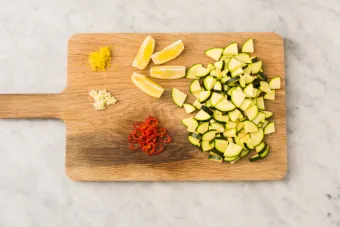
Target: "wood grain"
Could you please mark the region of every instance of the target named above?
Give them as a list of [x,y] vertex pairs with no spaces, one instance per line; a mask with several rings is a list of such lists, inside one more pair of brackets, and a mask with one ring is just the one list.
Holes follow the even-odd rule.
[[[68,80],[67,87],[62,94],[42,95],[0,95],[0,118],[60,118],[65,122],[67,130],[66,153],[66,173],[72,180],[91,181],[112,181],[197,180],[277,180],[282,178],[287,170],[285,90],[284,57],[283,39],[275,33],[164,33],[139,34],[118,33],[114,34],[78,34],[71,37],[68,44]],[[185,45],[185,49],[181,56],[167,64],[170,65],[184,65],[188,67],[196,63],[208,63],[212,61],[202,53],[207,49],[213,47],[223,47],[233,41],[242,43],[251,36],[255,39],[255,53],[264,63],[264,69],[269,78],[279,74],[282,79],[281,90],[277,91],[275,101],[266,101],[266,108],[274,113],[277,133],[266,136],[266,140],[272,149],[267,158],[258,162],[250,163],[246,158],[233,165],[227,164],[220,164],[207,160],[207,154],[200,152],[188,143],[186,129],[181,124],[180,120],[187,116],[184,110],[175,106],[172,102],[170,94],[171,88],[175,87],[189,93],[188,86],[191,80],[183,79],[166,81],[153,79],[167,90],[160,99],[149,97],[134,86],[130,78],[134,71],[147,75],[152,63],[143,71],[135,69],[131,65],[139,47],[146,35],[151,35],[156,41],[156,52],[178,39],[182,39]],[[149,157],[139,151],[134,152],[128,149],[127,136],[132,131],[132,124],[136,121],[143,120],[150,115],[160,118],[160,124],[167,128],[174,139],[172,143],[166,147],[166,151],[157,156]],[[112,64],[118,65],[115,72],[112,67],[106,72],[93,72],[86,66],[88,53],[107,45],[113,47],[113,55]],[[119,101],[114,105],[110,106],[104,111],[95,111],[92,105],[93,101],[87,92],[92,88],[97,89],[107,88]],[[188,99],[194,101],[193,96]]]

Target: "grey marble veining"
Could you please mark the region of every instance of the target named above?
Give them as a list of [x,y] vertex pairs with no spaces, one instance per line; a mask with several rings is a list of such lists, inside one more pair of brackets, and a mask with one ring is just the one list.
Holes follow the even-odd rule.
[[0,93],[50,93],[62,91],[66,84],[66,62],[67,40],[73,33],[82,32],[208,32],[231,31],[273,31],[281,34],[285,41],[289,170],[285,180],[274,182],[179,182],[80,183],[69,180],[64,173],[65,127],[61,121],[47,120],[0,120],[0,227],[79,226],[214,226],[273,226],[277,227],[286,226],[340,227],[340,84],[339,74],[340,38],[340,0],[298,0],[222,1],[188,0],[156,1],[150,0],[126,1],[54,0],[18,0],[14,1],[0,0]]

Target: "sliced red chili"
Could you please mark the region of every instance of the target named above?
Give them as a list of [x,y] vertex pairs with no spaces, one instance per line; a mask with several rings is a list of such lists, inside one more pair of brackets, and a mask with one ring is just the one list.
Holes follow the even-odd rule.
[[137,149],[141,148],[141,144],[137,143],[131,143],[130,145],[130,149],[133,150],[139,150]]
[[145,132],[145,133],[148,137],[152,136],[156,136],[157,134],[157,129],[155,128],[148,128]]
[[155,143],[157,139],[157,137],[155,136],[153,137],[151,137],[146,140],[146,143]]
[[144,132],[140,129],[136,129],[134,130],[132,135],[135,140],[139,140],[143,138],[144,134]]
[[142,123],[140,123],[139,128],[139,129],[144,130],[146,130],[148,128],[148,124],[144,122]]
[[128,141],[129,143],[133,143],[135,141],[135,137],[134,139],[133,135],[129,135],[128,137]]
[[168,134],[164,134],[164,135],[159,136],[159,142],[164,143],[169,143],[173,140],[172,139]]
[[155,147],[153,154],[157,154],[161,153],[164,149],[164,146],[162,144],[158,143],[157,144],[156,142]]
[[142,146],[142,150],[146,153],[150,155],[154,153],[155,147],[156,146],[152,143],[148,143],[150,144],[146,144],[145,146]]
[[154,117],[150,116],[143,122],[136,122],[133,124],[134,130],[132,134],[128,136],[128,140],[130,144],[130,149],[135,150],[140,149],[149,155],[161,153],[164,149],[163,143],[168,143],[172,141],[172,139],[167,133],[166,128],[158,127],[159,123],[158,119]]
[[162,127],[158,127],[157,130],[157,135],[159,136],[163,135],[167,132],[166,128]]
[[136,121],[133,125],[133,126],[135,129],[139,129],[141,124],[145,122],[139,121],[137,123]]
[[142,145],[147,143],[147,140],[143,138],[137,141],[137,142]]
[[158,120],[157,118],[151,116],[149,117],[148,117],[146,121],[147,125],[151,127],[155,127],[158,126],[159,121]]

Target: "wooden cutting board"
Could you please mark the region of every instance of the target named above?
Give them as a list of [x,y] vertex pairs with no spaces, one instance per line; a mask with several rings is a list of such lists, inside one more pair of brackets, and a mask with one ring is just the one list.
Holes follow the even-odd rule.
[[[0,118],[59,118],[65,122],[67,131],[66,142],[66,173],[72,180],[87,181],[135,181],[216,180],[277,180],[283,178],[287,170],[286,125],[284,56],[283,39],[275,33],[163,33],[141,34],[115,33],[113,34],[76,34],[70,38],[68,45],[67,87],[61,94],[13,95],[0,95]],[[233,165],[225,163],[221,164],[207,160],[208,153],[202,153],[188,142],[186,129],[181,123],[181,119],[188,117],[184,110],[173,104],[171,97],[171,88],[175,87],[189,94],[188,86],[191,81],[187,79],[169,80],[154,80],[166,89],[161,99],[153,98],[141,92],[132,82],[130,78],[133,72],[140,72],[147,76],[150,67],[155,66],[151,62],[147,69],[142,71],[135,69],[131,65],[140,45],[147,35],[151,35],[156,41],[156,51],[160,50],[177,40],[182,39],[185,45],[185,49],[181,56],[168,63],[168,65],[183,65],[188,67],[196,63],[202,63],[206,64],[213,61],[204,55],[205,50],[212,47],[223,47],[233,41],[243,43],[248,37],[253,37],[255,41],[255,55],[264,62],[264,70],[267,76],[272,77],[276,75],[281,75],[281,88],[276,94],[277,99],[273,101],[266,101],[266,108],[274,113],[274,117],[277,133],[266,136],[266,140],[271,148],[270,153],[266,159],[251,164],[246,157]],[[160,124],[167,128],[173,138],[173,142],[166,146],[166,151],[157,156],[149,157],[142,152],[128,150],[127,136],[132,130],[132,123],[143,120],[151,115],[160,119]],[[94,72],[86,66],[89,53],[97,50],[103,46],[111,46],[113,50],[112,65],[116,65],[116,72],[113,66],[106,72]],[[120,101],[103,111],[94,111],[92,98],[88,94],[88,90],[93,89],[100,89],[106,88]],[[194,101],[194,97],[189,97],[189,101]],[[53,53],[50,54],[51,61],[53,61]]]

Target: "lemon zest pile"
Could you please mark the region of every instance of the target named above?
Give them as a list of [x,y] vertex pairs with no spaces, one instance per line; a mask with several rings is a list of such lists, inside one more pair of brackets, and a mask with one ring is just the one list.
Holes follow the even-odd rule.
[[101,47],[99,51],[96,51],[89,54],[89,64],[93,70],[94,71],[107,71],[111,64],[111,48],[107,46],[105,47]]

